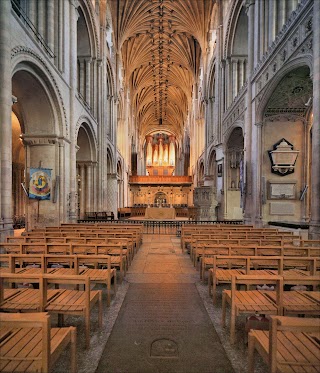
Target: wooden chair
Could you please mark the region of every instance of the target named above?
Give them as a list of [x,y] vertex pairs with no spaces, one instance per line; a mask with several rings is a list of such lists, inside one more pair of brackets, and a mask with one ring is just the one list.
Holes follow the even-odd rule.
[[[78,275],[62,276],[57,276],[49,274],[43,274],[43,292],[44,296],[43,300],[44,306],[44,310],[50,313],[58,314],[59,324],[63,326],[63,315],[79,315],[84,317],[85,321],[85,328],[86,348],[90,348],[90,320],[91,310],[96,303],[98,304],[99,313],[98,316],[99,327],[102,328],[102,294],[101,290],[90,290],[90,278],[87,276]],[[60,292],[54,298],[48,299],[47,295],[49,292],[48,285],[59,285],[66,286],[66,288],[57,290]],[[70,289],[70,285],[78,286],[79,285],[84,285],[84,290],[74,290]]]
[[[5,312],[39,312],[43,311],[44,304],[43,303],[43,285],[42,276],[38,274],[29,274],[29,275],[10,273],[2,273],[0,280],[0,311]],[[9,291],[4,285],[8,283],[17,285],[25,283],[32,284],[37,284],[38,289],[30,288],[18,288],[11,292],[10,296],[8,296]],[[60,291],[56,289],[48,289],[46,296],[47,301],[49,301],[55,297]]]
[[[230,340],[231,344],[235,344],[235,327],[236,317],[241,314],[255,314],[255,313],[271,315],[282,315],[282,305],[283,303],[282,298],[283,280],[282,276],[273,275],[275,276],[246,275],[233,275],[231,282],[231,290],[224,290],[222,300],[222,325],[226,326],[226,305],[230,303]],[[237,290],[237,285],[244,285],[248,286],[253,285],[257,285],[260,284],[274,284],[276,287],[276,303],[266,297],[264,291],[256,290]]]
[[271,320],[269,324],[269,331],[257,330],[252,330],[249,332],[248,347],[248,373],[254,373],[254,350],[258,352],[269,367],[269,373],[279,373],[302,372],[311,373],[320,372],[320,347],[319,343],[320,333],[320,319],[316,318],[310,319],[276,316],[271,316]]
[[77,373],[76,354],[76,327],[55,328],[51,328],[50,323],[50,317],[47,313],[27,314],[15,314],[0,313],[0,334],[1,346],[0,350],[1,364],[0,371],[9,373],[18,372],[35,372],[48,373],[61,354],[67,347],[70,343],[70,369],[71,373]]
[[[106,284],[107,288],[107,306],[110,306],[111,300],[111,282],[113,278],[113,285],[114,295],[116,292],[116,269],[111,267],[111,256],[107,255],[79,255],[75,257],[76,262],[75,266],[79,274],[89,276],[91,283],[101,283]],[[82,269],[81,266],[92,266],[95,268],[86,268]]]

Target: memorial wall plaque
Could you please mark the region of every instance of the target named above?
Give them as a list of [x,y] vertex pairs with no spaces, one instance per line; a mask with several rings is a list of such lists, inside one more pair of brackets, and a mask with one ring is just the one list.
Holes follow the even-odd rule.
[[294,203],[288,202],[271,202],[270,205],[270,215],[294,215],[295,211],[295,207]]
[[296,199],[296,181],[281,182],[277,181],[269,181],[268,184],[268,198],[271,199]]

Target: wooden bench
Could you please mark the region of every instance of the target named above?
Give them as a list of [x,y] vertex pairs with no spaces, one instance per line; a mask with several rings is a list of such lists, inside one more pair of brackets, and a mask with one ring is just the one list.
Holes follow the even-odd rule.
[[50,372],[54,364],[58,359],[61,353],[70,343],[70,369],[71,373],[77,373],[76,354],[76,327],[51,328],[50,323],[50,317],[47,313],[27,314],[12,314],[0,313],[0,336],[1,346],[0,350],[1,364],[0,371],[9,373],[18,372],[41,372],[46,373]]
[[248,347],[248,373],[254,373],[254,355],[255,349],[259,353],[269,368],[269,373],[293,373],[298,372],[315,373],[320,371],[320,347],[319,343],[320,333],[320,319],[316,318],[312,319],[306,319],[291,317],[271,316],[270,327],[269,331],[257,330],[252,330],[249,332]]

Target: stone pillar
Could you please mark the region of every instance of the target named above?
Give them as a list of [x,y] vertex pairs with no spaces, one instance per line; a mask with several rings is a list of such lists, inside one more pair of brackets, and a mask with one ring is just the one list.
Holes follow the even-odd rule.
[[0,158],[1,163],[0,172],[0,193],[1,197],[0,204],[0,238],[4,238],[4,236],[12,233],[12,125],[11,121],[12,101],[11,63],[10,53],[11,37],[11,29],[10,25],[11,15],[11,1],[0,1],[0,82]]
[[233,80],[232,78],[233,84],[233,97],[234,99],[237,95],[239,89],[238,84],[238,60],[232,60],[232,72]]
[[277,5],[278,5],[278,16],[277,29],[277,33],[280,31],[285,23],[286,19],[286,1],[279,1]]
[[63,46],[64,40],[64,3],[66,3],[62,0],[59,0],[58,5],[58,25],[55,27],[58,27],[58,41],[57,45],[58,55],[58,69],[61,71],[65,70],[64,69],[64,50]]
[[265,29],[265,10],[266,2],[260,2],[259,9],[259,46],[260,44],[259,51],[259,60],[261,59],[266,49],[265,46],[265,34],[267,34],[266,30]]
[[268,15],[269,22],[268,29],[269,27],[268,43],[269,48],[274,40],[275,40],[276,32],[277,11],[277,2],[273,0],[269,1],[269,17]]
[[34,26],[36,25],[36,0],[29,0],[28,3],[28,16]]
[[320,142],[320,108],[319,104],[320,100],[320,1],[314,1],[313,8],[313,115],[312,138],[312,151],[311,182],[311,196],[312,200],[311,207],[311,215],[309,233],[310,238],[315,239],[320,239],[320,160],[319,156]]
[[84,92],[85,84],[85,60],[83,59],[79,59],[79,70],[80,68],[79,85],[78,90],[83,99],[84,97],[85,99],[85,90]]
[[260,38],[260,7],[262,7],[264,2],[258,1],[255,2],[254,11],[254,66],[256,66],[258,62],[260,50],[261,49]]
[[91,212],[92,210],[92,165],[91,163],[87,163],[86,166],[86,210],[87,212]]
[[80,193],[80,218],[83,219],[86,211],[86,198],[85,200],[86,192],[86,176],[85,167],[84,163],[79,165],[80,169]]
[[[78,203],[77,184],[76,153],[78,148],[77,146],[76,127],[76,120],[74,112],[77,89],[77,68],[71,68],[70,71],[70,159],[69,164],[70,174],[68,182],[69,188],[69,199],[70,203],[69,214],[69,218],[70,222],[76,222],[78,217]],[[71,67],[77,66],[77,22],[78,16],[77,7],[78,3],[72,0],[69,5],[69,20],[70,56],[70,63]],[[64,1],[60,3],[67,7]],[[61,54],[63,54],[63,49],[61,44]]]
[[44,28],[45,22],[45,2],[43,1],[38,1],[38,31],[40,35],[44,38],[44,34],[45,26]]
[[232,101],[232,69],[230,61],[230,58],[227,58],[226,63],[226,109],[229,107]]
[[253,124],[252,133],[252,159],[254,159],[254,162],[252,162],[252,175],[254,175],[252,185],[252,199],[253,203],[252,208],[252,213],[254,210],[254,216],[255,220],[254,222],[256,226],[262,226],[262,191],[261,178],[262,156],[262,128],[263,122]]
[[254,218],[252,215],[252,206],[253,202],[252,189],[253,178],[252,171],[252,112],[252,91],[251,76],[253,71],[254,61],[254,16],[255,0],[249,0],[247,4],[248,24],[248,64],[247,68],[248,80],[246,103],[247,109],[245,115],[245,142],[244,147],[245,151],[244,155],[245,165],[245,182],[246,188],[245,193],[245,211],[244,218],[247,223],[251,222]]
[[97,210],[98,212],[98,206],[97,202],[98,198],[98,190],[99,188],[97,187],[98,183],[97,184],[98,179],[97,172],[97,162],[93,162],[92,165],[92,207],[93,205],[92,210],[96,212]]
[[116,174],[108,174],[107,189],[107,196],[108,202],[107,206],[108,206],[107,210],[113,212],[115,217],[117,216],[117,207],[118,209],[117,202],[117,179]]
[[85,99],[90,108],[91,106],[91,62],[92,62],[91,58],[87,58],[89,59],[85,59],[86,80],[85,85]]
[[245,80],[244,79],[244,61],[245,60],[241,59],[239,61],[239,89],[241,89],[241,88],[244,84]]
[[54,6],[58,6],[58,3],[57,3],[53,1],[47,1],[47,20],[46,24],[47,34],[47,42],[48,46],[52,52],[53,54],[54,52],[54,25],[55,27],[54,20]]

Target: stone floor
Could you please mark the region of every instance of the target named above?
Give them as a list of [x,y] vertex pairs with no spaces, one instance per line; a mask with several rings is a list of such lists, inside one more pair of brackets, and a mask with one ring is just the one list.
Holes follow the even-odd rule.
[[[119,287],[110,307],[104,312],[103,325],[103,331],[97,328],[95,310],[93,314],[91,347],[87,352],[84,348],[83,338],[78,337],[78,363],[79,373],[95,373],[106,345],[130,284],[163,284],[167,283],[178,284],[195,284],[201,299],[226,353],[236,373],[242,373],[247,371],[247,347],[245,342],[244,319],[240,319],[237,323],[237,343],[231,347],[229,340],[229,328],[222,328],[220,323],[221,317],[221,295],[216,306],[213,307],[211,299],[208,295],[207,285],[202,283],[199,278],[199,273],[193,266],[188,254],[181,252],[179,237],[164,235],[144,235],[143,242],[128,271],[125,279]],[[68,371],[68,350],[64,357],[58,361],[54,368],[54,373],[64,373]],[[83,335],[83,321],[79,318],[68,318],[67,323],[71,325],[76,325],[78,329],[78,336]],[[256,363],[256,373],[262,373],[267,372],[267,368],[258,356]],[[229,373],[224,370],[214,370],[215,373]],[[175,371],[166,370],[167,373],[175,373]],[[189,373],[187,366],[184,373]],[[131,373],[129,369],[123,373]],[[156,373],[152,369],[150,373]]]

